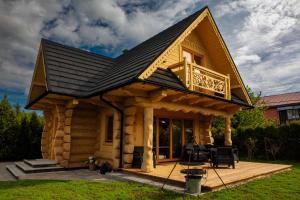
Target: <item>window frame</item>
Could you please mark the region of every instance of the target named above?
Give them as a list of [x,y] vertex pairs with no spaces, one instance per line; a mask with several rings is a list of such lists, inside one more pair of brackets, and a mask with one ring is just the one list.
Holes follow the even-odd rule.
[[184,59],[183,54],[184,51],[190,53],[192,56],[192,63],[193,63],[197,64],[195,62],[195,56],[199,57],[201,58],[201,62],[200,65],[198,63],[197,65],[201,66],[203,66],[204,68],[205,64],[205,56],[199,53],[187,48],[183,47],[182,46],[181,55],[182,60]]
[[[114,119],[113,115],[108,115],[110,116],[106,116],[105,133],[105,143],[112,143],[113,141],[113,127]],[[111,134],[111,140],[108,136]],[[111,126],[111,127],[108,126],[112,125]],[[111,119],[111,123],[110,121]],[[111,133],[109,133],[110,131]]]

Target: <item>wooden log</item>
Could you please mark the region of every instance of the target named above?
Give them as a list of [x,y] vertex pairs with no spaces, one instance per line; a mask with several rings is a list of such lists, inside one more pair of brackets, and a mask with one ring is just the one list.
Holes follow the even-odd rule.
[[71,133],[71,126],[65,126],[64,129],[64,133],[69,134]]
[[55,155],[61,155],[63,151],[63,148],[61,147],[54,147],[54,151]]
[[125,144],[134,144],[134,135],[133,134],[131,135],[125,135]]
[[57,138],[65,136],[64,135],[64,131],[62,130],[57,130],[55,134],[56,139]]
[[73,114],[73,109],[67,109],[65,112],[65,117],[67,117],[71,118]]
[[126,116],[125,119],[125,125],[133,125],[135,121],[135,116]]
[[232,146],[231,131],[231,121],[230,117],[226,117],[225,120],[225,132],[224,134],[225,140],[224,142],[225,146]]
[[144,150],[142,167],[141,168],[143,172],[149,172],[153,171],[153,154],[152,150],[153,146],[153,107],[148,107],[144,108]]
[[60,163],[61,166],[65,168],[68,168],[68,160],[62,160]]
[[63,140],[61,139],[55,139],[54,142],[54,146],[57,147],[61,147],[63,143]]
[[56,155],[55,159],[59,164],[63,159],[62,155]]
[[93,155],[95,151],[95,148],[92,146],[76,146],[78,147],[73,148],[71,147],[70,153],[71,151],[72,155],[85,154]]
[[125,144],[124,147],[124,151],[122,152],[132,154],[134,150],[134,144]]
[[66,144],[67,143],[71,142],[71,136],[69,135],[64,135],[63,140]]
[[115,159],[117,158],[113,159],[112,164],[113,162],[112,166],[113,164],[113,169],[117,169],[119,166],[119,159]]
[[93,155],[94,154],[87,153],[77,154],[73,154],[72,151],[70,157],[69,162],[80,162],[84,163],[84,160],[85,162],[88,158],[88,157]]
[[131,165],[133,158],[133,154],[124,154],[123,157],[124,163],[128,163],[126,164],[130,163]]
[[70,156],[70,152],[63,152],[62,157],[63,155],[63,159],[68,160],[69,160]]
[[63,146],[63,151],[65,152],[69,152],[71,148],[71,143],[64,143]]
[[137,108],[135,107],[128,107],[124,109],[124,112],[125,116],[135,115],[135,114],[137,110]]
[[70,126],[72,121],[72,118],[68,117],[65,119],[65,125]]
[[130,135],[134,134],[134,126],[130,125],[131,126],[125,126],[124,131],[125,134]]
[[94,139],[83,139],[77,140],[79,139],[73,139],[72,142],[72,146],[76,147],[79,146],[83,146],[81,145],[85,146],[83,145],[90,146],[94,146],[96,142],[96,140]]

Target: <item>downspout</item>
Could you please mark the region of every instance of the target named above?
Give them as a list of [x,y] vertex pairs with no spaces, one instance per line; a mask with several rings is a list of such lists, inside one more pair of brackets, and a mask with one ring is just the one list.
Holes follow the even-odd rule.
[[124,112],[119,108],[111,103],[105,99],[103,98],[103,94],[101,94],[100,97],[101,100],[110,106],[115,109],[119,112],[121,116],[120,121],[121,121],[120,136],[120,147],[119,158],[120,156],[119,168],[123,168],[123,137],[124,139],[123,135],[124,119],[123,121],[124,117]]

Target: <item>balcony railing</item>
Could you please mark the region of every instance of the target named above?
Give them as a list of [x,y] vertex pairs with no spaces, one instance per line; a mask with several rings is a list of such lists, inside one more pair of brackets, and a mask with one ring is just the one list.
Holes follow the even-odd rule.
[[226,99],[231,99],[230,84],[230,76],[219,73],[196,64],[187,62],[185,58],[184,61],[173,65],[169,67],[187,87],[191,90],[201,91],[210,94],[222,97]]

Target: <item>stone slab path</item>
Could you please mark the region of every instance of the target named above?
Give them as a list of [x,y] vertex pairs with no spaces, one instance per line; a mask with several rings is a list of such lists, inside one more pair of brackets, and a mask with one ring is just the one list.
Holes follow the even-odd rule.
[[0,162],[0,181],[12,181],[16,179],[7,171],[6,166],[7,165],[13,164],[13,162]]

